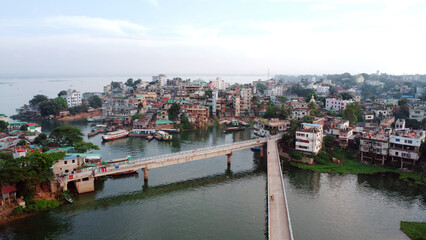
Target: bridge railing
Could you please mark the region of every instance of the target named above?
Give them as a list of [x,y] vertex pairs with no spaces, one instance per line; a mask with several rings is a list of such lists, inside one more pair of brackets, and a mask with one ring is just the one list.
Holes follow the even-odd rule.
[[[264,143],[272,139],[277,139],[281,137],[281,135],[276,135],[271,137],[254,139],[233,143],[213,146],[205,148],[190,150],[167,154],[138,159],[127,161],[125,162],[102,165],[104,167],[111,167],[120,166],[124,167],[128,166],[132,166],[136,164],[140,164],[157,163],[173,159],[179,159],[183,157],[190,157],[196,154],[205,154],[215,152],[219,149],[224,150],[232,150],[237,149],[243,146],[248,146],[254,143]],[[100,166],[96,167],[90,167],[81,169],[79,173],[73,174],[72,175],[78,178],[79,175],[90,171],[95,171],[101,168]],[[63,181],[69,179],[69,175],[67,175],[62,178]]]

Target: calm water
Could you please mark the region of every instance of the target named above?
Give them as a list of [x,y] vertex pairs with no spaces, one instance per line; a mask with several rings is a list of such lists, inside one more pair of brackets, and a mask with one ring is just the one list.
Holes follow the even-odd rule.
[[[0,225],[0,237],[6,239],[264,239],[266,230],[266,170],[264,162],[260,160],[258,155],[247,149],[233,153],[231,170],[226,169],[226,156],[150,170],[148,184],[144,185],[143,174],[117,178],[96,182],[96,192],[79,195],[74,205],[65,205],[55,210],[12,222],[5,225]],[[400,220],[419,221],[426,221],[426,190],[414,188],[392,176],[366,176],[321,174],[293,168],[285,164],[283,168],[288,201],[295,239],[408,239],[399,229]],[[136,158],[169,153],[250,139],[251,131],[224,134],[220,128],[210,128],[175,135],[172,143],[150,142],[137,138],[129,138],[103,144],[99,135],[88,140],[101,146],[100,152],[105,160],[125,156],[129,154]],[[87,133],[91,128],[85,121],[71,123]],[[48,131],[60,123],[52,121],[42,123],[44,130]]]

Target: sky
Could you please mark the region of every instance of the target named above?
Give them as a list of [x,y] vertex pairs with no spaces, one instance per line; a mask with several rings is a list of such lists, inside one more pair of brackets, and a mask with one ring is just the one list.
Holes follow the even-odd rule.
[[0,76],[71,76],[135,74],[263,74],[270,70],[271,74],[328,74],[348,72],[353,74],[362,73],[384,72],[392,74],[426,74],[426,1],[416,0],[212,0],[181,0],[177,1],[155,0],[94,0],[52,1],[42,0],[0,1]]

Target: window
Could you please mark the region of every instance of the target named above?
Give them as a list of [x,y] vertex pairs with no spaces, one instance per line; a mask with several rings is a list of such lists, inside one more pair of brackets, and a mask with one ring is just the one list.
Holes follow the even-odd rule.
[[396,142],[400,142],[400,139],[396,138]]
[[65,173],[68,173],[69,172],[68,168],[66,171],[65,169]]
[[67,161],[64,161],[64,164],[67,164]]
[[395,152],[395,155],[398,156],[399,154],[399,152]]
[[75,163],[75,160],[72,160],[72,163]]

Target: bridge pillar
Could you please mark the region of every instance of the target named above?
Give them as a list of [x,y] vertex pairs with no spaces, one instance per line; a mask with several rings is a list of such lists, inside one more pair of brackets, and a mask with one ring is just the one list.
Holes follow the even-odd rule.
[[144,181],[148,181],[148,177],[149,169],[148,168],[144,168],[142,169],[144,173]]
[[263,159],[264,159],[264,145],[261,145],[260,152],[260,158]]
[[64,182],[63,185],[62,189],[63,191],[64,192],[68,190],[67,188],[68,182]]
[[227,164],[228,168],[230,168],[231,162],[231,157],[233,153],[232,152],[228,154],[226,154],[227,158]]

